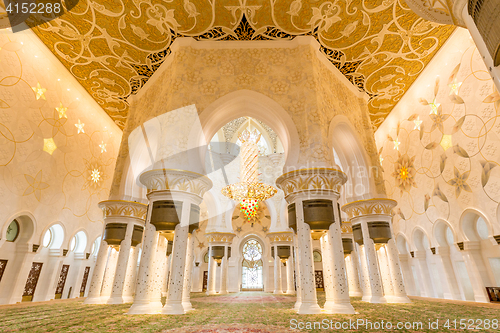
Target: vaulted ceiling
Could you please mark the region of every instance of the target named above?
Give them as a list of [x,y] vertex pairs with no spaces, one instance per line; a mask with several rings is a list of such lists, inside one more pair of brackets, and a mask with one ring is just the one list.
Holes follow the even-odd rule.
[[178,37],[192,37],[198,40],[263,40],[292,39],[296,36],[310,35],[316,38],[321,46],[321,51],[343,74],[354,86],[370,95],[369,108],[373,126],[378,127],[453,31],[454,27],[425,21],[411,11],[403,0],[335,0],[331,1],[313,0],[182,0],[80,0],[77,6],[69,13],[32,29],[119,126],[123,128],[128,112],[127,97],[138,92],[169,55],[172,42]]

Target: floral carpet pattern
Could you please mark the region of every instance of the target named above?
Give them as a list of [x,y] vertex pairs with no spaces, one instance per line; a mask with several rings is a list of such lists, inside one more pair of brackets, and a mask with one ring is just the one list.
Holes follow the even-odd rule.
[[[83,299],[64,300],[36,303],[24,303],[12,305],[0,306],[0,332],[125,332],[206,333],[210,332],[231,333],[250,332],[266,333],[303,332],[329,332],[333,330],[309,329],[294,329],[291,322],[320,322],[325,319],[337,322],[355,321],[359,319],[370,321],[412,322],[417,321],[424,323],[423,329],[413,330],[392,330],[396,332],[444,332],[461,330],[446,330],[441,326],[439,330],[426,329],[429,322],[438,320],[441,324],[447,319],[499,319],[500,305],[463,302],[449,302],[415,298],[408,304],[372,304],[361,302],[360,298],[351,298],[352,304],[359,314],[351,315],[331,315],[327,314],[309,315],[299,315],[292,309],[295,297],[285,295],[276,297],[277,300],[265,301],[274,298],[273,294],[260,292],[243,292],[220,296],[207,296],[203,294],[192,294],[191,300],[195,310],[181,316],[151,315],[125,315],[131,304],[115,305],[83,305]],[[345,329],[346,332],[381,332],[384,330],[364,329]],[[318,292],[318,301],[321,306],[325,301],[324,292]],[[498,329],[482,329],[481,332],[498,332]],[[234,298],[229,302],[222,302],[218,299]],[[247,297],[253,301],[242,301]],[[279,301],[284,297],[287,301]]]

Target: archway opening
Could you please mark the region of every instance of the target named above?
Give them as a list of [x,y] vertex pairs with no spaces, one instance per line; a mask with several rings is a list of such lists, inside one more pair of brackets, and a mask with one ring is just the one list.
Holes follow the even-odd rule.
[[242,253],[243,257],[242,264],[242,291],[258,291],[263,290],[263,265],[262,256],[263,252],[262,245],[255,239],[248,239],[243,246]]

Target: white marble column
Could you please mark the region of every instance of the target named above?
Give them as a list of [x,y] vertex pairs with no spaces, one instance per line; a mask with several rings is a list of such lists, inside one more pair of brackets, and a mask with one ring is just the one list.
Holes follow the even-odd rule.
[[321,309],[318,304],[316,291],[314,269],[313,254],[311,232],[309,225],[304,222],[303,204],[302,200],[299,199],[295,201],[297,222],[297,231],[298,247],[299,251],[298,255],[301,277],[301,304],[298,313],[301,314],[316,314],[321,313]]
[[229,261],[228,254],[228,248],[229,246],[225,244],[224,247],[224,256],[221,263],[221,276],[219,294],[227,294],[228,292],[227,283],[228,285],[228,265],[229,267],[228,259]]
[[357,243],[355,243],[355,247],[357,247],[359,255],[360,278],[361,285],[363,294],[362,300],[365,301],[369,301],[370,291],[370,282],[368,269],[364,245],[360,245]]
[[365,256],[366,270],[366,278],[368,283],[366,293],[364,292],[363,298],[362,300],[367,302],[374,303],[386,303],[386,300],[383,294],[383,288],[382,281],[379,269],[376,251],[374,241],[370,237],[367,223],[365,221],[361,221],[361,226],[363,237],[363,251]]
[[187,251],[186,258],[185,268],[183,289],[182,296],[182,305],[185,311],[189,311],[194,310],[190,301],[190,297],[192,281],[192,273],[194,257],[194,247],[195,239],[194,234],[189,234]]
[[164,307],[162,311],[163,314],[184,314],[185,311],[182,305],[182,298],[187,247],[188,240],[189,224],[190,210],[191,202],[188,200],[184,200],[182,206],[181,222],[176,227],[175,231],[172,258],[171,278],[170,279],[167,294],[167,299]]
[[296,288],[297,286],[296,295],[296,302],[294,306],[294,310],[298,311],[300,308],[302,301],[301,280],[300,267],[298,258],[298,242],[296,234],[294,237],[294,265],[296,277]]
[[421,289],[422,294],[420,295],[423,297],[435,297],[435,296],[428,267],[426,257],[426,252],[422,250],[418,250],[414,252],[414,256],[417,260],[420,273],[422,280],[423,285]]
[[322,258],[323,280],[324,285],[325,297],[325,304],[323,305],[323,309],[330,309],[335,304],[334,299],[334,282],[333,278],[334,272],[332,253],[330,249],[329,238],[325,232],[320,239]]
[[113,283],[116,270],[117,266],[118,256],[118,251],[114,247],[110,247],[108,260],[105,271],[101,292],[101,297],[106,303],[109,298],[113,287]]
[[357,250],[355,248],[345,259],[347,273],[347,277],[349,286],[349,297],[362,297],[363,295],[362,289],[360,284],[359,271],[359,266]]
[[[167,294],[169,279],[171,267],[171,262],[172,256],[171,254],[167,256],[166,267],[164,274],[165,274],[164,280],[165,282],[162,287],[162,295],[163,297],[167,297]],[[174,242],[172,241],[171,241],[172,243]]]
[[393,294],[392,299],[388,302],[393,303],[409,303],[411,302],[407,296],[402,273],[397,247],[393,236],[388,242],[385,246],[390,274],[392,280]]
[[487,286],[491,286],[491,281],[490,283],[489,278],[481,253],[481,246],[479,241],[471,241],[467,242],[464,242],[464,249],[462,253],[473,290],[474,294],[474,298],[476,302],[489,303],[489,298],[485,288]]
[[340,217],[335,209],[335,222],[331,224],[325,236],[326,242],[326,249],[329,253],[328,255],[331,267],[333,287],[332,290],[332,296],[333,302],[327,303],[325,305],[324,310],[330,313],[355,314],[354,309],[350,303],[348,284],[346,280],[346,275],[345,264],[342,240],[340,225]]
[[207,295],[212,295],[216,294],[216,280],[217,264],[215,260],[212,256],[213,256],[213,245],[210,245],[209,250],[209,255],[208,272],[207,291]]
[[102,304],[101,296],[101,292],[102,284],[108,256],[108,249],[109,247],[105,241],[102,239],[99,248],[96,262],[94,268],[87,298],[85,299],[84,304]]
[[149,207],[148,218],[145,228],[145,232],[142,245],[142,251],[137,280],[135,295],[133,303],[127,314],[154,314],[150,306],[150,290],[149,286],[152,279],[152,272],[154,268],[154,260],[159,234],[156,230],[155,226],[150,223],[151,210],[153,205],[151,203]]
[[108,299],[107,304],[120,304],[124,303],[123,296],[123,291],[127,270],[130,253],[132,239],[132,235],[134,227],[134,222],[128,222],[126,229],[125,238],[121,241],[118,256],[115,274],[110,298]]
[[162,311],[163,304],[161,302],[161,292],[162,284],[164,284],[166,251],[168,242],[164,236],[159,234],[157,247],[155,252],[154,265],[154,271],[151,273],[153,274],[150,285],[151,290],[150,301],[150,306],[154,312],[159,313]]
[[124,282],[123,295],[123,303],[129,303],[133,302],[133,296],[135,292],[136,281],[137,279],[137,274],[138,258],[140,250],[140,245],[138,245],[130,250],[128,265],[127,263],[126,277]]
[[273,293],[276,294],[283,294],[282,286],[281,261],[278,255],[278,248],[275,244],[274,247],[274,289]]
[[381,276],[384,292],[384,296],[388,303],[392,303],[393,298],[394,294],[391,275],[389,270],[388,261],[385,245],[382,245],[377,251],[377,256],[379,264],[379,269]]
[[293,251],[294,251],[292,246],[290,246],[290,255],[286,262],[287,282],[287,289],[286,294],[290,295],[294,295],[295,293],[294,280],[294,255]]
[[460,290],[457,281],[450,256],[450,248],[447,246],[440,246],[436,248],[437,254],[436,258],[440,261],[444,274],[444,279],[442,279],[443,297],[447,299],[461,300]]

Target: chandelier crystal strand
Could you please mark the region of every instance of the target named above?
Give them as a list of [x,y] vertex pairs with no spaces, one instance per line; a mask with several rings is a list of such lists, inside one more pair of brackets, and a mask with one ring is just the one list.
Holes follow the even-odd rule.
[[233,184],[229,185],[222,189],[222,194],[232,199],[240,202],[240,209],[248,220],[254,218],[258,210],[260,201],[266,200],[274,195],[277,191],[274,187],[258,182],[258,148],[257,143],[260,139],[260,134],[255,130],[252,132],[245,130],[238,136],[242,143],[241,150],[241,156],[240,183]]

